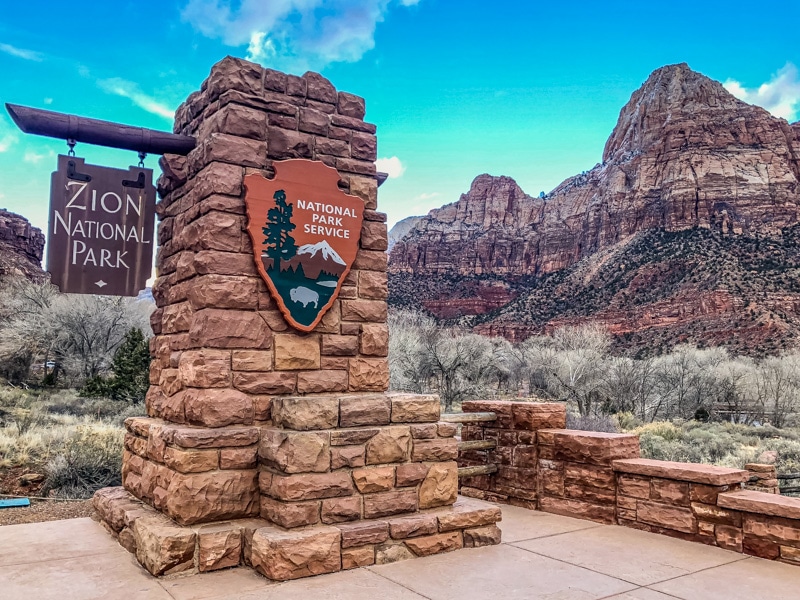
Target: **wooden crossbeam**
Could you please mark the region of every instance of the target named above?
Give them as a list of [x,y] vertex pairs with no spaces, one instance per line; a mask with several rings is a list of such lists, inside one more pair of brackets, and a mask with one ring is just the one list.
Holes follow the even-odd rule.
[[492,412],[475,412],[473,413],[447,413],[441,414],[440,419],[441,421],[453,423],[470,423],[495,421],[497,417],[496,413]]
[[482,450],[486,450],[495,449],[497,444],[496,440],[476,440],[472,441],[465,441],[459,442],[458,447],[458,451]]
[[498,469],[497,465],[491,464],[489,465],[485,465],[466,467],[460,467],[458,470],[458,478],[466,478],[480,475],[484,475],[496,473]]

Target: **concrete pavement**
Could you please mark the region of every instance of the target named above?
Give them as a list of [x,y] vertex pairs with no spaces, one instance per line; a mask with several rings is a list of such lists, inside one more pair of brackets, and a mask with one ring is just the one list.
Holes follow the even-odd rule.
[[281,583],[270,582],[249,569],[241,568],[206,574],[156,579],[145,572],[128,552],[116,544],[99,525],[89,518],[0,527],[0,597],[4,600],[88,600],[99,599],[208,600],[225,599],[248,600],[421,600],[480,599],[505,600],[590,600],[599,599],[632,600],[723,600],[786,599],[800,597],[800,567],[754,558],[716,548],[616,526],[610,526],[503,505],[503,544]]

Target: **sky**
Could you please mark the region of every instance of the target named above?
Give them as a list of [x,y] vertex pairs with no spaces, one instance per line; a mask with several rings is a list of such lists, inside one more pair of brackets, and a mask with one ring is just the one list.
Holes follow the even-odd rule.
[[[656,67],[681,62],[722,83],[735,95],[791,122],[800,119],[799,0],[757,2],[674,0],[669,3],[632,1],[578,2],[439,0],[150,0],[101,2],[29,0],[4,4],[0,20],[0,100],[156,129],[171,130],[173,110],[206,78],[212,65],[228,54],[300,75],[308,69],[323,73],[340,90],[366,97],[367,120],[378,125],[378,168],[391,174],[379,191],[379,209],[388,213],[390,223],[457,200],[482,173],[512,176],[530,196],[551,190],[567,177],[589,169],[601,160],[603,148],[623,105]],[[50,179],[58,154],[67,151],[64,141],[21,134],[3,110],[0,116],[0,206],[21,214],[45,231]],[[134,153],[78,144],[75,151],[91,163],[124,168],[138,161]],[[145,165],[157,168],[157,157],[148,157]]]

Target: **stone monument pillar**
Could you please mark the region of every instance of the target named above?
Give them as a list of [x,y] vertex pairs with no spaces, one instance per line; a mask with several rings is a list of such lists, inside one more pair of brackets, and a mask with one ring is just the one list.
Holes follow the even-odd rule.
[[[364,121],[365,100],[336,89],[318,73],[294,77],[228,56],[212,68],[209,78],[176,112],[175,132],[197,137],[197,146],[187,157],[165,156],[161,162],[157,271],[153,294],[158,308],[153,315],[152,361],[146,418],[127,419],[122,487],[98,491],[94,502],[101,522],[155,575],[191,570],[203,572],[247,563],[271,579],[282,580],[498,542],[500,510],[476,500],[457,500],[457,445],[454,425],[439,422],[439,399],[433,396],[388,393],[387,260],[386,215],[377,212],[376,127]],[[289,324],[257,268],[247,222],[245,178],[256,173],[270,179],[287,159],[317,160],[336,170],[340,190],[363,201],[363,220],[356,258],[333,303],[314,329],[305,333]]]

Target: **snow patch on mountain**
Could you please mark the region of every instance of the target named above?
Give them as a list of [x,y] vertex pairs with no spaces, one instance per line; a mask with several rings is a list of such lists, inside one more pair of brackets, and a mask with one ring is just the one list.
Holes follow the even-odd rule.
[[306,254],[315,257],[317,252],[321,252],[321,255],[324,260],[332,260],[338,264],[347,266],[345,262],[325,240],[323,240],[315,244],[306,244],[298,248],[297,253],[299,255]]

